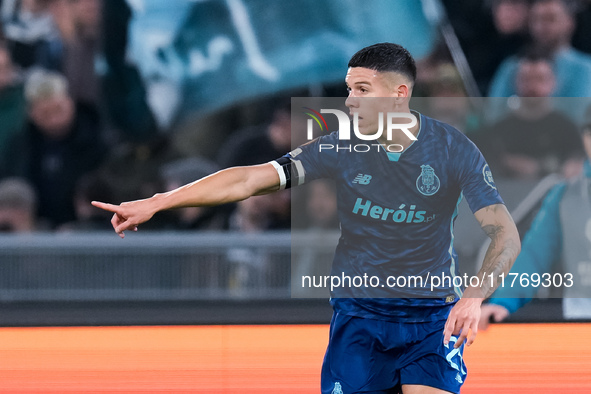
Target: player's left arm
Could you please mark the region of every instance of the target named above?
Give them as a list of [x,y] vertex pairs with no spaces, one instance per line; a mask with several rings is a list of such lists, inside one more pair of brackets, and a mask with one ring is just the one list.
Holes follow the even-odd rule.
[[466,287],[463,296],[452,309],[448,318],[444,332],[444,344],[448,343],[451,335],[459,335],[454,347],[459,347],[467,338],[467,345],[471,345],[474,341],[478,328],[481,304],[487,297],[491,296],[499,284],[500,276],[508,274],[521,249],[520,237],[515,224],[504,204],[493,204],[480,209],[474,213],[482,228],[490,238],[491,242],[486,253],[481,269],[476,275],[481,279],[478,287]]

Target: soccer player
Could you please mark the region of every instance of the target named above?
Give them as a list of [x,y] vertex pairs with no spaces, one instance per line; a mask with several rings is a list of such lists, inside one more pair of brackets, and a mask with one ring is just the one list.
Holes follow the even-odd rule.
[[[466,375],[462,354],[465,341],[469,346],[475,339],[482,301],[497,287],[497,275],[508,273],[520,249],[518,232],[498,193],[487,165],[477,148],[462,134],[452,127],[410,110],[409,102],[416,75],[415,62],[407,50],[396,44],[382,43],[363,48],[351,58],[345,79],[349,92],[346,104],[352,114],[358,113],[358,132],[367,136],[375,134],[379,128],[376,112],[413,114],[417,122],[404,133],[381,134],[377,142],[384,148],[358,153],[342,145],[363,141],[357,135],[343,141],[337,132],[318,138],[267,164],[226,169],[175,190],[146,199],[115,205],[93,202],[95,206],[114,212],[112,223],[116,232],[123,238],[125,230],[134,230],[158,211],[177,207],[213,205],[241,200],[254,195],[269,193],[320,178],[332,178],[336,181],[339,218],[342,232],[333,263],[333,273],[350,275],[414,275],[424,277],[431,275],[457,276],[457,256],[453,248],[453,226],[457,206],[463,193],[480,224],[492,240],[478,276],[490,279],[462,290],[449,282],[435,289],[415,286],[397,291],[365,289],[356,290],[352,297],[339,297],[348,291],[336,291],[331,299],[334,312],[330,329],[330,338],[322,369],[321,393],[334,394],[369,393],[458,393]],[[320,146],[339,146],[343,149],[321,150]],[[402,298],[383,297],[384,294],[400,294]]]

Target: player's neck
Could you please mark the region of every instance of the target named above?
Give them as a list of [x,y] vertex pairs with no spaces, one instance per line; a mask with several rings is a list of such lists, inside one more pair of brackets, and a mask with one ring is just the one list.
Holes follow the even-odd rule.
[[[378,137],[378,142],[385,148],[391,145],[398,145],[401,147],[400,152],[406,150],[414,141],[407,133],[401,130],[393,130],[390,140],[386,132],[385,131],[379,139]],[[416,140],[420,130],[420,117],[416,116],[416,125],[405,130],[414,136]],[[401,124],[408,123],[408,119],[400,119],[397,123]],[[390,147],[387,151],[393,151],[394,147]],[[397,111],[400,112],[405,112],[411,113],[409,109],[405,111]]]

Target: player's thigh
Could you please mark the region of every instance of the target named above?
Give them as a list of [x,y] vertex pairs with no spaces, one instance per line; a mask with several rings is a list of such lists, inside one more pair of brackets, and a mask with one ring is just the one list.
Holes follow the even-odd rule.
[[459,338],[452,336],[448,345],[443,344],[443,328],[446,322],[434,322],[415,325],[416,335],[421,340],[408,350],[409,363],[402,367],[400,373],[402,386],[410,387],[403,393],[459,393],[462,386],[467,376],[467,369],[463,360],[464,343],[457,348],[453,346]]
[[[331,323],[330,339],[322,366],[321,381],[322,393],[329,394],[375,393],[384,394],[389,394],[391,388],[399,384],[399,376],[397,369],[396,357],[392,354],[382,351],[382,335],[386,330],[384,321],[335,314]],[[401,337],[394,332],[392,336]]]
[[405,394],[449,394],[450,391],[443,390],[433,387],[421,385],[402,385],[402,393]]

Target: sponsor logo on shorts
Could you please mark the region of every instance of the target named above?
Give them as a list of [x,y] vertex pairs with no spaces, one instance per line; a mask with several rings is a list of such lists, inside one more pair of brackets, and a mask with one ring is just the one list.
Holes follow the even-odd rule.
[[331,394],[344,394],[342,390],[341,384],[338,382],[336,382],[333,390]]

